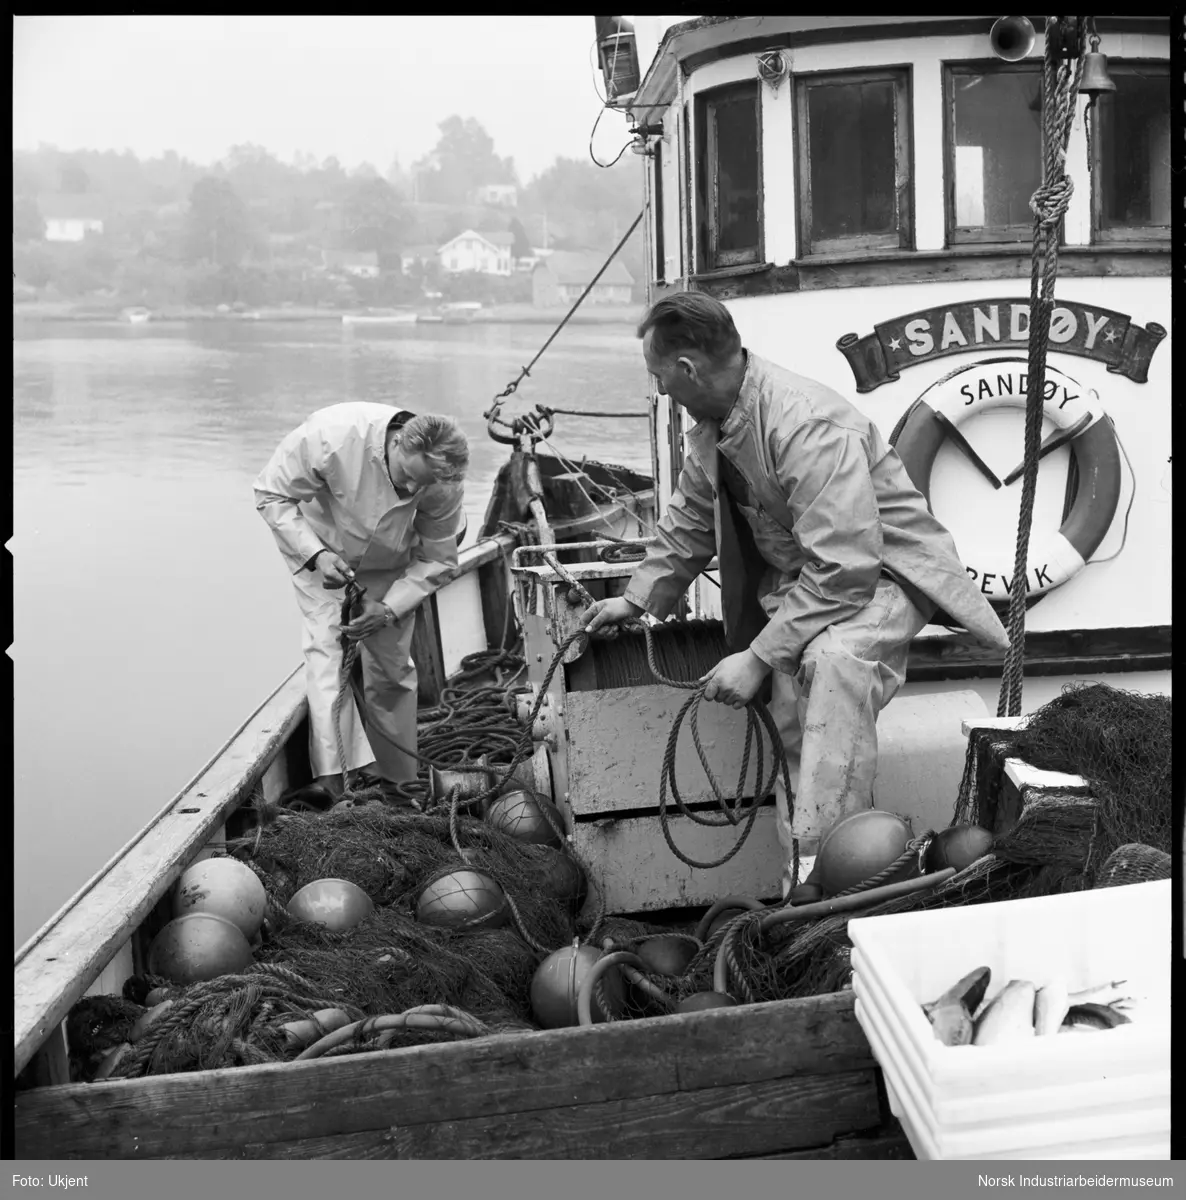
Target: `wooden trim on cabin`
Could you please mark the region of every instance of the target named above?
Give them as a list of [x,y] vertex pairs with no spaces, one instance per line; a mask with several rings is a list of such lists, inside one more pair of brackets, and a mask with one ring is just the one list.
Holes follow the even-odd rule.
[[307,710],[304,669],[298,668],[211,764],[167,806],[141,835],[114,859],[20,951],[15,961],[14,1000],[15,1072],[19,1072],[172,885],[193,856],[248,796],[273,759],[280,753]]
[[[1120,627],[1025,633],[1024,675],[1034,677],[1093,674],[1126,673],[1136,671],[1168,671],[1172,665],[1172,629],[1170,625],[1142,627]],[[918,638],[911,644],[906,676],[908,682],[1001,677],[1004,654],[986,650],[971,642],[965,633],[948,638]]]
[[388,1156],[446,1157],[719,1157],[729,1154],[770,1154],[828,1144],[837,1137],[883,1126],[875,1061],[854,1014],[851,990],[828,995],[590,1027],[505,1035],[299,1063],[228,1069],[30,1090],[14,1097],[17,1158],[143,1158],[247,1155],[264,1146],[268,1157],[324,1153],[328,1138],[370,1134],[376,1147],[389,1135]]
[[[699,267],[705,271],[751,264],[762,259],[764,242],[764,215],[761,102],[760,86],[757,79],[724,85],[696,94],[696,169],[695,220],[699,236],[697,258]],[[720,233],[719,196],[720,182],[716,110],[719,105],[748,100],[752,107],[754,139],[757,159],[755,180],[756,192],[757,242],[753,245],[730,251],[721,250],[718,245]]]
[[[1093,185],[1091,191],[1091,236],[1094,244],[1112,247],[1117,244],[1134,243],[1157,244],[1168,252],[1171,246],[1172,232],[1170,226],[1129,226],[1118,224],[1105,227],[1103,213],[1103,190],[1097,183],[1103,179],[1104,164],[1103,159],[1104,138],[1097,107],[1093,120],[1091,151],[1093,171]],[[1113,59],[1108,62],[1109,74],[1118,77],[1143,73],[1166,77],[1167,93],[1171,93],[1169,63],[1163,60]]]
[[[957,226],[956,221],[956,173],[955,80],[962,75],[1000,76],[1019,75],[1033,77],[1041,98],[1043,85],[1042,61],[1039,57],[1013,63],[992,59],[968,60],[941,63],[943,109],[944,209],[945,240],[948,246],[967,245],[1002,245],[1023,244],[1028,250],[1032,245],[1033,227],[1032,218],[1020,224],[1003,226]],[[1040,160],[1041,140],[1041,112],[1035,118],[1036,160]],[[1041,30],[1043,26],[1037,23],[1034,29]],[[1063,235],[1060,225],[1060,244]]]
[[[971,280],[1030,279],[1030,248],[1019,244],[1016,248],[969,246],[933,251],[886,251],[847,255],[811,256],[783,265],[768,264],[764,269],[722,271],[676,280],[655,288],[654,300],[685,290],[703,291],[723,301],[747,297],[829,289]],[[1060,249],[1059,278],[1094,277],[1168,277],[1171,273],[1171,251],[1159,243],[1083,247],[1065,246]]]
[[[929,37],[965,37],[980,34],[987,38],[993,22],[992,18],[948,18],[896,23],[838,26],[776,33],[724,42],[701,51],[689,53],[678,60],[681,67],[688,75],[714,62],[769,50],[899,39],[914,40]],[[1097,29],[1103,38],[1111,34],[1127,33],[1169,37],[1171,31],[1169,17],[1144,17],[1102,16],[1096,18]],[[1040,40],[1046,22],[1044,16],[1032,16],[1031,21]],[[673,38],[693,30],[682,30],[677,27],[668,32]]]
[[[910,63],[864,68],[798,73],[793,80],[793,100],[795,116],[793,152],[796,166],[797,214],[797,245],[804,260],[820,254],[910,249],[914,245],[913,200],[914,159],[912,129],[913,70]],[[811,131],[809,94],[813,88],[878,82],[889,83],[893,90],[894,146],[894,229],[886,233],[864,234],[822,239],[814,236],[812,223],[813,201],[811,177]]]

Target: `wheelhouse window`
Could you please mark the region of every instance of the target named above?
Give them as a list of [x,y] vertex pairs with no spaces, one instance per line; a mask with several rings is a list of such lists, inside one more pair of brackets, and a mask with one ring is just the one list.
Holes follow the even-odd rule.
[[945,70],[947,171],[947,244],[1029,242],[1032,237],[1033,215],[1028,203],[1041,182],[1041,132],[1042,80],[1039,64],[954,64]]
[[804,255],[886,248],[910,248],[913,236],[911,215],[910,80],[908,69],[894,69],[799,76],[795,86],[799,192],[799,243]]
[[1117,91],[1100,95],[1092,130],[1094,162],[1093,220],[1095,240],[1103,242],[1170,240],[1170,94],[1167,64],[1109,63],[1107,68]]
[[696,98],[697,190],[698,237],[700,270],[711,270],[761,262],[762,245],[759,85],[755,82],[726,87],[702,94]]

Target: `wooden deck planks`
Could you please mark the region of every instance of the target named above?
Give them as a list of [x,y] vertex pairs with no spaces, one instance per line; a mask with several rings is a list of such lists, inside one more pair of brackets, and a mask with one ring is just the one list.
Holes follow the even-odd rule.
[[133,1158],[226,1153],[238,1147],[446,1123],[505,1119],[505,1115],[627,1101],[729,1086],[751,1089],[766,1082],[872,1072],[875,1062],[853,1012],[852,992],[586,1028],[511,1035],[303,1063],[152,1077],[141,1080],[58,1087],[19,1093],[14,1100],[18,1157]]

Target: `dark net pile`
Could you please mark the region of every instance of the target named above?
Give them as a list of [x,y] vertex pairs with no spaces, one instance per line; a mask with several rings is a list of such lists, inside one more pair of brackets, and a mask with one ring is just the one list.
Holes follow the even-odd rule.
[[[515,840],[479,819],[442,811],[428,813],[398,810],[360,795],[356,806],[320,814],[281,812],[262,829],[228,846],[262,881],[270,901],[263,942],[248,970],[187,987],[169,987],[163,979],[130,980],[129,995],[150,985],[165,985],[165,997],[175,1002],[116,1068],[116,1077],[290,1061],[300,1048],[287,1043],[281,1025],[328,1009],[341,1009],[351,1022],[406,1013],[427,1006],[447,1006],[475,1022],[464,1028],[434,1015],[412,1026],[381,1032],[381,1046],[400,1046],[533,1027],[529,993],[532,977],[545,956],[583,934],[575,916],[584,895],[582,874],[564,850]],[[455,870],[479,870],[499,884],[508,898],[505,924],[492,928],[448,929],[417,921],[417,902],[425,886]],[[330,877],[353,882],[371,897],[376,910],[353,929],[340,933],[290,918],[284,905],[306,883]],[[371,1027],[325,1053],[338,1054],[372,1050],[381,1031]]]

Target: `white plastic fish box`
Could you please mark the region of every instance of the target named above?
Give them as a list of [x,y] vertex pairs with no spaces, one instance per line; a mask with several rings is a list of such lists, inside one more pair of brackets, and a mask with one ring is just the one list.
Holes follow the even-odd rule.
[[[880,1064],[895,1093],[917,1097],[918,1121],[935,1130],[961,1130],[1012,1115],[1021,1122],[1078,1111],[1083,1122],[1111,1102],[1111,1134],[1120,1134],[1114,1116],[1125,1095],[1152,1131],[1168,1120],[1170,1033],[1170,880],[1067,895],[851,920],[854,987],[865,1017],[875,1019],[883,1033]],[[937,998],[960,978],[980,965],[991,968],[990,999],[1012,978],[1031,979],[1037,986],[1061,980],[1072,993],[1113,980],[1126,980],[1122,993],[1133,997],[1132,1024],[1097,1033],[1076,1033],[988,1047],[946,1047],[935,1038],[921,1005]]]
[[916,1074],[900,1060],[901,1048],[882,1022],[883,1012],[877,1015],[867,1007],[866,999],[858,995],[854,1012],[882,1069],[891,1111],[900,1121],[915,1154],[919,1159],[1165,1159],[1170,1157],[1169,1069],[1152,1076],[1118,1077],[1098,1087],[1070,1084],[1035,1090],[1000,1093],[993,1112],[986,1103],[980,1119],[945,1126],[919,1097]]

